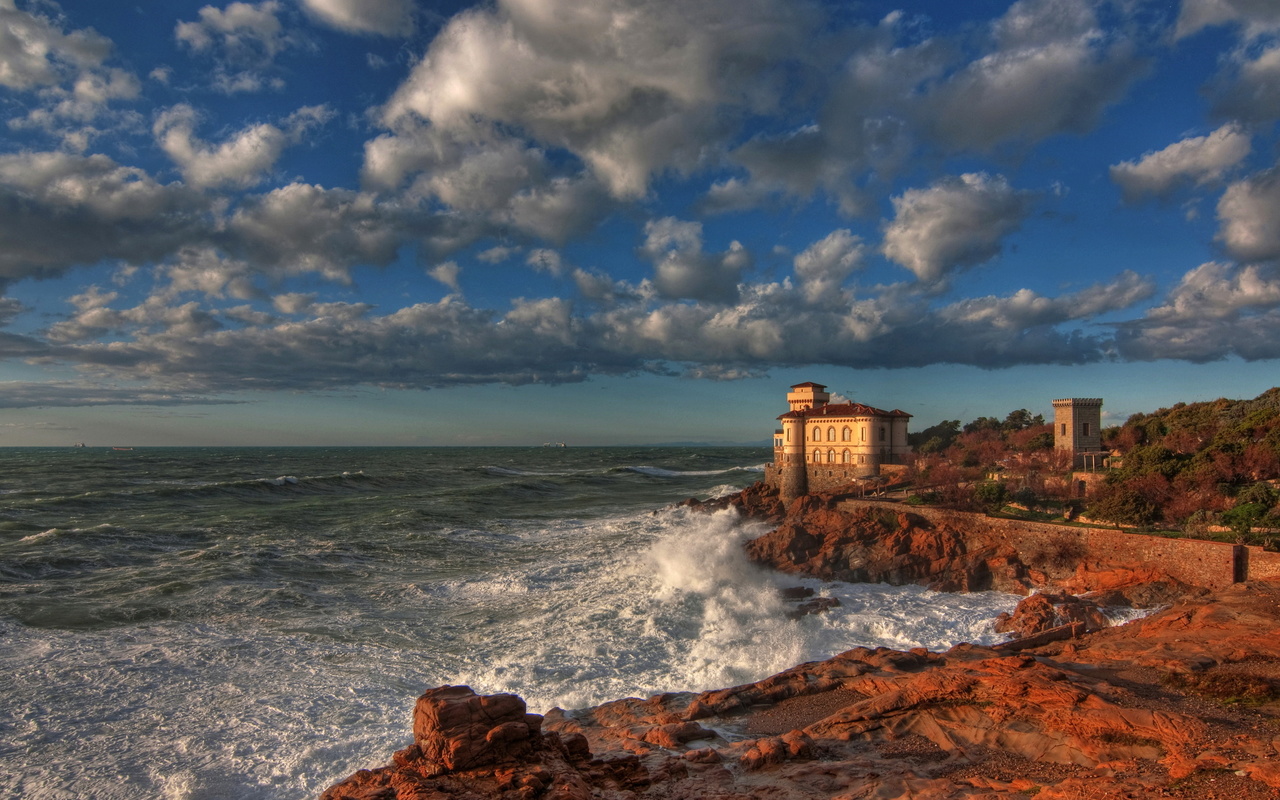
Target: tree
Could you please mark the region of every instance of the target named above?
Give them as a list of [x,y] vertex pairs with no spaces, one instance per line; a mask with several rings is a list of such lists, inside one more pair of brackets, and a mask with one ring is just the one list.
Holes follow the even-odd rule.
[[961,424],[959,420],[946,420],[919,432],[909,434],[908,441],[918,452],[925,453],[941,452],[949,447],[959,433]]
[[1000,431],[1002,428],[1001,422],[994,417],[979,417],[964,426],[963,433],[974,433],[987,430]]
[[1043,415],[1038,414],[1033,416],[1026,408],[1013,411],[1009,413],[1001,427],[1005,432],[1023,430],[1030,427],[1044,425],[1044,420]]
[[1106,492],[1087,509],[1087,514],[1091,517],[1110,521],[1116,523],[1147,527],[1152,525],[1161,517],[1159,507],[1148,499],[1141,493],[1125,484],[1121,484]]
[[989,513],[996,513],[1002,509],[1008,497],[1008,493],[1004,484],[996,481],[989,481],[977,484],[974,489],[974,500]]

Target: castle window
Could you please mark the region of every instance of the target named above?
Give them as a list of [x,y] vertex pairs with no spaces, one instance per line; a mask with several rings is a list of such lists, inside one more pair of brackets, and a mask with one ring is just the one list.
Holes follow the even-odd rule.
[[827,439],[832,442],[836,441],[836,437],[835,428],[832,426],[827,429]]
[[1061,426],[1060,435],[1063,436],[1067,436],[1067,424],[1062,422]]
[[1090,435],[1090,427],[1089,423],[1085,422],[1086,423],[1082,423],[1082,436],[1086,437]]
[[862,442],[866,442],[867,438],[867,428],[863,425],[860,430],[861,440]]
[[842,463],[846,464],[850,463],[850,455],[851,457],[850,451],[846,449],[842,453]]
[[832,448],[827,451],[827,463],[835,463],[835,452]]
[[851,429],[846,425],[842,430],[842,441],[847,442],[851,441]]
[[822,439],[821,433],[821,429],[817,427],[813,431],[813,441],[821,441]]
[[884,426],[881,426],[879,430],[879,439],[882,443],[886,440],[886,430]]
[[821,463],[822,458],[820,452],[814,452],[813,459],[814,463]]
[[861,464],[865,464],[865,455],[859,455],[858,458],[858,463]]

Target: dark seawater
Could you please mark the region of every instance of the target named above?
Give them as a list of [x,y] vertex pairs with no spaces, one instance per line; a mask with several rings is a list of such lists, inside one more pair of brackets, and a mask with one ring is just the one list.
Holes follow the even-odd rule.
[[[689,514],[672,503],[730,493],[759,479],[770,451],[750,448],[280,448],[0,449],[0,796],[32,798],[309,798],[358,768],[376,766],[409,742],[412,702],[425,688],[448,683],[522,694],[535,712],[666,690],[698,690],[737,684],[858,645],[944,648],[959,641],[995,641],[990,622],[1018,598],[1002,594],[940,595],[916,587],[828,584],[773,575],[746,563],[739,544],[764,530],[727,513]],[[827,614],[790,622],[774,589],[799,583],[836,594],[844,604]]]

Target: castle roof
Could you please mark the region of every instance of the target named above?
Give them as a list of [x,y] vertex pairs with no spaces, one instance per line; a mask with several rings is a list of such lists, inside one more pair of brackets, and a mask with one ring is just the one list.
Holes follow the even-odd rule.
[[821,390],[825,390],[827,386],[814,382],[806,382],[793,385],[789,388],[795,389],[802,388],[813,388]]
[[905,417],[910,419],[911,415],[899,410],[887,411],[869,406],[861,403],[848,403],[846,404],[828,404],[812,408],[787,412],[779,416],[778,419],[801,419],[839,417]]

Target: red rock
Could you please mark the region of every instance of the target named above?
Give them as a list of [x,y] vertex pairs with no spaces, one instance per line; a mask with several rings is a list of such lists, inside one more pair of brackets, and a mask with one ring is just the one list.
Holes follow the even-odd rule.
[[481,697],[466,686],[444,686],[424,692],[415,705],[413,731],[416,744],[425,759],[439,766],[442,771],[456,771],[512,759],[529,751],[532,746],[531,737],[540,721],[531,727],[524,700],[508,693]]
[[[843,513],[826,497],[806,497],[793,502],[779,531],[750,544],[754,556],[776,557],[787,571],[824,577],[847,576],[965,588],[1041,585],[1054,576],[1077,591],[1095,591],[1083,599],[1048,592],[1026,599],[1009,621],[1025,638],[994,648],[962,644],[945,653],[858,648],[751,683],[697,694],[666,694],[622,700],[579,711],[529,715],[513,695],[477,696],[465,687],[444,687],[424,694],[415,713],[415,744],[396,753],[392,766],[358,772],[325,792],[322,800],[589,800],[715,800],[904,797],[927,800],[1074,800],[1085,798],[1210,797],[1255,800],[1280,796],[1280,737],[1251,709],[1223,703],[1199,719],[1211,697],[1192,693],[1224,677],[1230,686],[1272,686],[1280,653],[1280,583],[1241,584],[1209,594],[1195,593],[1139,565],[1073,572],[1060,566],[1030,569],[1011,546],[978,533],[932,528],[906,511]],[[1098,601],[1118,599],[1138,605],[1159,597],[1172,606],[1127,625],[1089,632]],[[759,491],[738,500],[780,510],[776,497]],[[1206,776],[1217,770],[1223,779],[1215,791]],[[1074,639],[1050,642],[1064,628]]]

